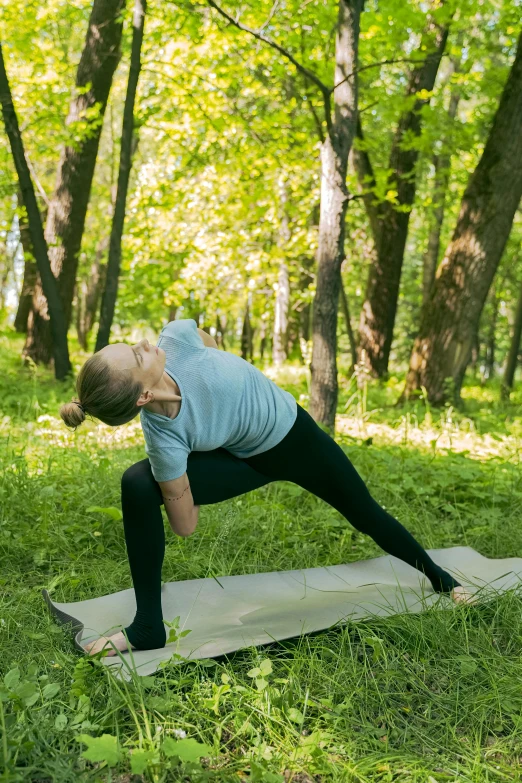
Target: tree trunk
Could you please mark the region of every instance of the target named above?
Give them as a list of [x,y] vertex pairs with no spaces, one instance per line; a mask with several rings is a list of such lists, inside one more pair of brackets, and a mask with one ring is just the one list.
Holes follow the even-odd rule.
[[220,315],[216,315],[216,343],[224,350],[226,350],[225,339],[226,330],[227,322],[226,316]]
[[522,286],[521,286],[517,303],[512,338],[506,363],[503,381],[501,387],[501,399],[508,401],[513,388],[515,373],[517,367],[520,348],[520,344],[522,332]]
[[449,397],[445,379],[451,379],[455,397],[458,400],[473,341],[487,294],[501,258],[522,193],[522,45],[522,33],[518,42],[516,56],[504,89],[484,151],[465,191],[454,235],[438,271],[429,300],[422,309],[420,330],[413,349],[404,395],[408,397],[424,385],[429,401],[437,405]]
[[251,362],[253,353],[252,347],[253,337],[249,311],[250,301],[247,301],[243,323],[241,342],[241,355],[243,359]]
[[259,350],[259,354],[261,362],[263,362],[266,348],[267,337],[266,330],[266,321],[261,317],[260,326],[260,335]]
[[310,414],[328,430],[334,433],[338,391],[336,353],[337,349],[337,319],[341,265],[344,258],[345,221],[348,199],[346,180],[348,156],[356,130],[358,82],[357,76],[359,35],[362,0],[340,0],[336,40],[334,82],[334,116],[325,139],[321,147],[321,196],[317,261],[317,276],[313,312],[313,342],[311,368]]
[[[76,80],[77,93],[71,103],[67,124],[82,123],[89,124],[81,140],[64,148],[59,166],[55,191],[51,200],[45,232],[53,274],[57,279],[64,310],[67,329],[70,323],[79,254],[105,110],[114,73],[120,58],[120,45],[122,28],[120,16],[125,0],[94,0],[89,22],[85,45],[78,68]],[[33,307],[29,320],[29,329],[24,351],[37,363],[47,363],[51,355],[52,347],[46,298],[38,282],[33,299]],[[96,108],[95,117],[88,117]]]
[[2,48],[0,43],[0,99],[6,132],[9,139],[23,201],[27,211],[30,236],[44,292],[48,302],[50,327],[52,342],[52,354],[54,359],[56,379],[64,380],[71,370],[67,340],[67,328],[65,315],[60,297],[57,283],[52,272],[40,214],[26,158],[22,139],[5,67]]
[[5,263],[0,264],[1,273],[0,274],[0,319],[5,306],[8,281],[10,273],[14,273],[14,260],[20,246],[20,240],[14,250],[8,251],[6,241],[3,242],[4,248],[4,252],[0,254],[5,259]]
[[120,272],[122,249],[122,236],[124,224],[127,195],[132,159],[134,124],[134,110],[138,81],[141,68],[141,55],[146,7],[146,0],[135,0],[133,18],[133,30],[130,66],[123,118],[117,191],[110,240],[106,279],[101,305],[99,329],[96,342],[95,351],[99,351],[109,343],[110,334],[116,302]]
[[480,350],[481,346],[478,332],[474,335],[471,353],[471,361],[470,365],[474,373],[479,365],[480,355]]
[[[441,233],[444,219],[445,203],[450,176],[451,156],[448,152],[433,156],[433,164],[435,172],[433,187],[435,205],[431,217],[431,222],[428,240],[428,246],[423,261],[423,302],[426,302],[429,297],[439,259]],[[461,96],[456,90],[452,88],[448,111],[448,120],[453,121],[456,115]],[[457,72],[460,64],[454,63],[453,72]]]
[[311,311],[311,304],[305,304],[300,313],[300,338],[307,342],[310,340],[310,333]]
[[[484,381],[489,380],[494,377],[495,369],[496,337],[496,328],[498,316],[498,312],[500,303],[499,299],[495,291],[493,289],[491,298],[492,300],[492,310],[487,337],[485,345],[485,362]],[[470,353],[470,360],[471,358],[471,351]]]
[[[375,242],[376,254],[375,260],[369,271],[365,301],[362,308],[359,332],[359,347],[360,357],[374,376],[381,377],[387,373],[398,300],[401,274],[408,231],[410,215],[416,192],[415,172],[419,151],[411,147],[410,138],[420,134],[422,120],[421,109],[430,99],[420,98],[400,118],[392,146],[388,167],[393,173],[389,188],[396,191],[396,204],[387,201],[377,206],[373,205],[374,197],[370,193],[364,201],[369,214]],[[414,69],[410,76],[407,92],[408,98],[421,91],[432,92],[448,36],[448,28],[431,21],[423,37],[422,47],[433,52],[426,57],[423,64]],[[354,153],[354,162],[361,181],[368,177],[371,185],[374,180],[368,154],[359,150]],[[368,181],[363,186],[368,189]]]
[[340,290],[341,304],[350,346],[351,362],[350,372],[353,372],[355,365],[357,362],[357,354],[356,343],[354,334],[351,323],[349,305],[342,279],[340,280]]
[[88,280],[81,280],[80,289],[77,296],[77,330],[78,340],[84,351],[88,352],[88,342],[89,336],[95,321],[100,297],[102,291],[105,284],[107,265],[101,263],[108,245],[108,240],[104,239],[98,245],[95,257],[91,266]]
[[287,185],[283,174],[279,181],[280,220],[279,243],[280,259],[277,291],[275,300],[272,360],[276,367],[281,366],[287,358],[288,348],[288,315],[290,299],[290,288],[288,270],[285,253],[291,235],[287,210]]
[[[302,341],[308,343],[310,339],[311,321],[311,304],[308,298],[300,298],[296,304],[296,310],[298,314],[298,338],[301,349],[302,360],[305,360],[302,347]],[[314,261],[312,257],[306,257],[301,260],[300,269],[301,273],[299,281],[299,290],[302,292],[306,291],[314,278],[312,272]]]
[[[28,319],[32,304],[32,300],[38,275],[37,266],[32,245],[27,217],[27,211],[24,206],[22,194],[18,189],[17,199],[18,203],[18,224],[20,235],[20,240],[24,253],[24,272],[23,281],[16,314],[14,322],[14,328],[19,333],[27,333]],[[45,219],[46,211],[41,213],[42,223]]]

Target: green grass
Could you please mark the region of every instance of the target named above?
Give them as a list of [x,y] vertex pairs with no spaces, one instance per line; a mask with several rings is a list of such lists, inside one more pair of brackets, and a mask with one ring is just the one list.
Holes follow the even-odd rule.
[[[367,621],[206,662],[170,663],[153,677],[121,683],[99,662],[77,654],[70,635],[51,620],[40,594],[45,586],[57,601],[80,600],[132,587],[121,522],[87,508],[119,506],[119,480],[124,469],[145,455],[138,421],[117,430],[91,423],[70,434],[57,416],[59,405],[74,393],[71,384],[57,384],[45,369],[22,367],[18,358],[21,340],[7,332],[0,336],[0,655],[3,683],[0,687],[0,752],[3,757],[0,781],[229,781],[322,781],[426,783],[516,781],[522,773],[521,602],[518,590],[482,604]],[[338,438],[376,497],[429,548],[470,545],[489,557],[517,556],[522,552],[519,401],[509,406],[497,404],[496,387],[466,386],[464,410],[431,411],[422,401],[396,408],[400,379],[358,390],[341,374]],[[174,536],[168,527],[164,581],[342,563],[382,555],[372,541],[353,530],[334,509],[290,483],[280,482],[227,502],[201,509],[198,531],[186,540]],[[289,366],[280,375],[280,381],[298,397],[307,393],[307,377]],[[262,664],[266,685],[251,671]]]

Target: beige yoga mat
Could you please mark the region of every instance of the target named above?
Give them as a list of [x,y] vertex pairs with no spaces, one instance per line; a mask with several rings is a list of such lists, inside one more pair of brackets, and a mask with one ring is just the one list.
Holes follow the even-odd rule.
[[[174,660],[211,658],[239,650],[326,629],[339,623],[377,616],[386,616],[406,612],[419,613],[438,602],[438,609],[453,609],[455,605],[448,596],[436,594],[425,576],[399,559],[388,555],[372,559],[334,566],[233,576],[198,579],[165,583],[162,590],[163,618],[169,621],[180,615],[179,630],[191,631],[177,642],[157,650],[135,651],[102,658],[104,665],[110,666],[116,676],[129,680],[133,671],[140,675],[151,675],[175,654],[182,657]],[[135,591],[131,588],[111,594],[72,603],[56,603],[44,588],[42,593],[52,613],[60,623],[69,624],[79,651],[98,636],[116,632],[132,622],[136,610]],[[427,550],[431,558],[473,591],[487,597],[518,587],[522,578],[522,558],[488,559],[470,547]]]

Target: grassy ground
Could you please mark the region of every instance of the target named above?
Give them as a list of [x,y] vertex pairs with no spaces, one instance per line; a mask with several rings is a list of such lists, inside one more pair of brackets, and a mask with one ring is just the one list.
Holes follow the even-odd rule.
[[[58,406],[72,395],[72,386],[56,384],[48,372],[19,365],[20,340],[5,332],[0,335],[0,719],[2,766],[0,781],[269,781],[322,781],[432,783],[518,780],[522,773],[521,603],[518,591],[479,605],[368,621],[203,663],[170,664],[155,676],[125,684],[116,680],[100,663],[78,655],[71,638],[49,616],[39,591],[45,586],[57,601],[79,600],[131,587],[121,520],[88,508],[119,508],[119,479],[125,468],[145,455],[138,421],[117,430],[89,423],[72,435],[59,420]],[[498,388],[467,385],[464,411],[430,411],[423,402],[400,408],[393,406],[400,390],[400,379],[359,391],[342,375],[337,437],[378,499],[429,548],[469,545],[491,558],[522,554],[519,399],[509,406],[497,406]],[[289,483],[279,482],[229,502],[201,509],[198,531],[188,539],[175,538],[168,527],[164,581],[340,563],[382,555],[373,542],[352,530],[332,508]],[[290,366],[277,379],[306,405],[307,374]],[[266,685],[256,686],[254,667],[264,670]]]

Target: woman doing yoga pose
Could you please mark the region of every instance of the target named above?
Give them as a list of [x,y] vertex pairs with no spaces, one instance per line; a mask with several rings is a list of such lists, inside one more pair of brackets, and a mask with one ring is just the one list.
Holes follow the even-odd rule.
[[[450,594],[454,601],[469,601],[470,595],[451,575],[435,564],[416,539],[375,501],[345,453],[332,437],[325,433],[291,395],[242,358],[218,349],[212,337],[197,327],[193,319],[181,319],[166,324],[155,347],[145,339],[133,345],[119,343],[106,346],[84,363],[77,380],[78,400],[62,405],[60,413],[67,425],[76,427],[89,414],[114,427],[130,421],[139,413],[148,457],[128,468],[123,475],[121,485],[124,532],[137,606],[135,618],[125,631],[133,649],[153,649],[165,646],[166,634],[161,605],[161,576],[165,545],[162,503],[173,531],[180,536],[190,536],[196,528],[200,506],[220,502],[278,480],[292,481],[332,505],[358,530],[370,536],[385,551],[423,572],[437,592]],[[108,646],[110,655],[128,648],[122,631],[108,637],[101,637],[86,648],[91,655]]]

